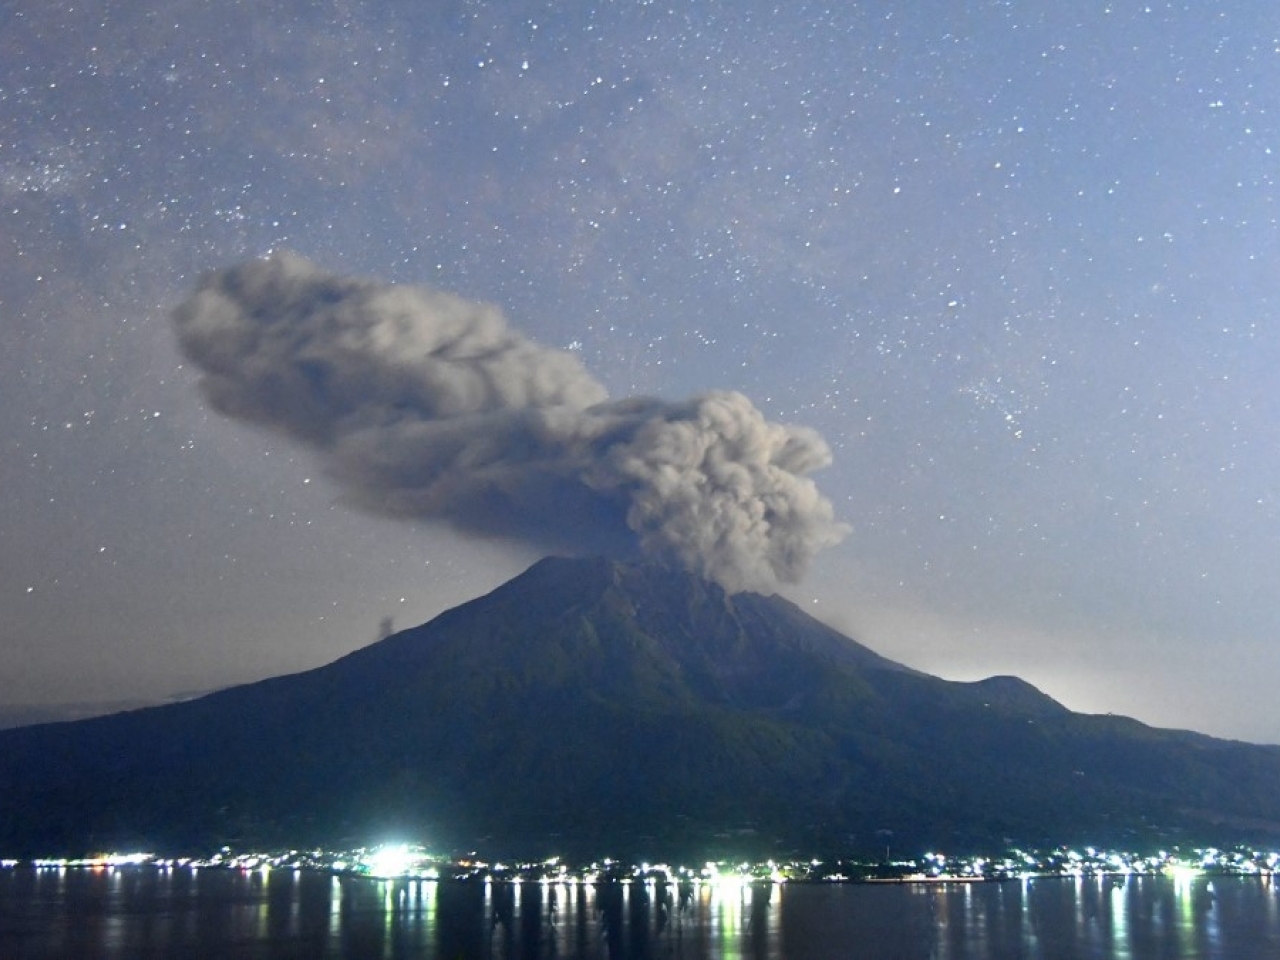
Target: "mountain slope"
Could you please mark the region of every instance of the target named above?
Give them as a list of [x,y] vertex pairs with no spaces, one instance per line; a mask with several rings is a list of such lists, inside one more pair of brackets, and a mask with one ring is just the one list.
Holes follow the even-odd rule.
[[229,689],[193,701],[79,722],[0,731],[0,852],[9,855],[140,843],[163,848],[242,842],[305,844],[365,841],[402,830],[446,847],[486,844],[510,852],[702,853],[712,847],[817,851],[881,849],[890,831],[897,844],[960,847],[1008,837],[1024,842],[1119,839],[1157,830],[1211,831],[1214,817],[1259,831],[1280,820],[1280,750],[1149,728],[1124,718],[1078,716],[1014,677],[953,684],[897,665],[826,627],[780,598],[726,594],[716,586],[664,567],[549,558],[490,594],[314,671]]

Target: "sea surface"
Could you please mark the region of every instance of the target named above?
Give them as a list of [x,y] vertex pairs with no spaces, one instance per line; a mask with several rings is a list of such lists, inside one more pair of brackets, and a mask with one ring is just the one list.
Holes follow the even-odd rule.
[[507,884],[476,881],[382,881],[295,871],[247,872],[225,869],[169,869],[135,866],[97,869],[0,869],[0,958],[45,958],[264,958],[760,958],[764,960],[855,958],[1280,958],[1280,884],[1267,877],[1208,877],[1048,878],[986,883],[714,886]]

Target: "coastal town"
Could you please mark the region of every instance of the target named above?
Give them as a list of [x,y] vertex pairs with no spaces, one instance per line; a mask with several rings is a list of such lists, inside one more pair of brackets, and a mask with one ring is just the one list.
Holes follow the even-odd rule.
[[535,861],[486,860],[474,854],[442,855],[414,843],[392,843],[346,850],[243,851],[225,847],[210,855],[166,857],[144,852],[110,852],[79,858],[0,859],[0,869],[33,868],[40,870],[84,869],[107,870],[130,867],[201,870],[216,869],[269,873],[274,870],[323,872],[338,876],[381,880],[567,884],[661,884],[740,886],[774,883],[957,883],[1014,881],[1049,877],[1106,878],[1162,875],[1188,879],[1201,875],[1270,876],[1280,870],[1280,851],[1251,848],[1179,848],[1139,853],[1090,847],[1043,850],[1010,849],[998,855],[953,857],[935,851],[907,859],[862,860],[710,861],[695,865],[621,861],[607,858],[577,865],[556,857]]

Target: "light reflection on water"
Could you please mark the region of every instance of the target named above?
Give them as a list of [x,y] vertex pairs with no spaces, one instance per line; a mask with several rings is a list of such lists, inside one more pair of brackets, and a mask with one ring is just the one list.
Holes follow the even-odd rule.
[[651,958],[790,960],[833,957],[920,958],[955,960],[1008,957],[1091,957],[1112,960],[1152,957],[1225,958],[1280,955],[1280,891],[1269,877],[1157,877],[1038,879],[986,884],[683,886],[638,883],[603,885],[365,880],[294,871],[188,870],[134,866],[109,869],[0,869],[0,956],[29,958],[242,957],[389,958]]

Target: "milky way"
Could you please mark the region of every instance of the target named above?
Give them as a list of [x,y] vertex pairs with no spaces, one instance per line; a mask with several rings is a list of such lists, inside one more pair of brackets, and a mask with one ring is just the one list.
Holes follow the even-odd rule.
[[[0,586],[0,682],[10,702],[151,699],[318,665],[377,637],[385,617],[405,627],[505,581],[551,547],[548,522],[515,537],[369,494],[404,465],[349,456],[354,444],[228,419],[199,384],[208,373],[181,352],[169,318],[208,272],[289,250],[332,273],[439,291],[491,309],[586,378],[580,405],[645,397],[677,422],[729,413],[822,436],[830,456],[783,471],[820,488],[849,537],[809,555],[808,574],[785,592],[885,655],[952,678],[1017,673],[1072,707],[1280,742],[1271,680],[1278,675],[1280,426],[1277,237],[1280,15],[1265,2],[1039,5],[981,2],[902,5],[489,3],[398,5],[127,3],[102,8],[18,1],[0,37]],[[602,550],[668,527],[630,524],[607,496],[596,526]],[[764,564],[739,581],[759,585],[794,567]]]

